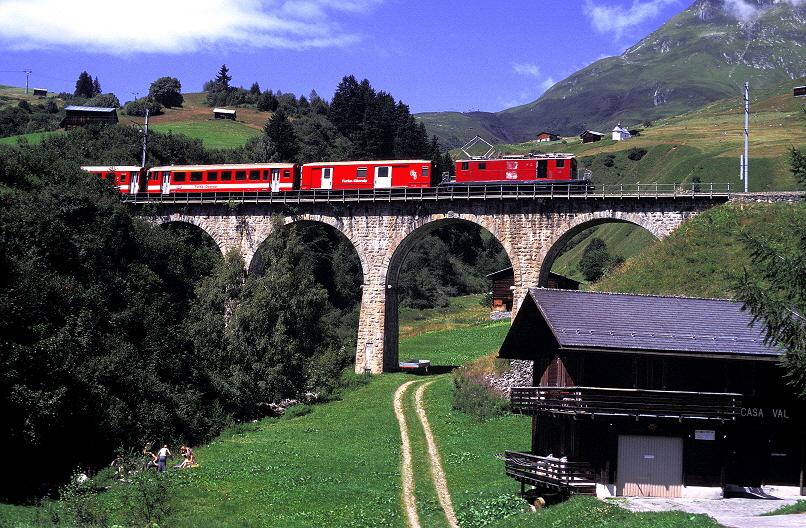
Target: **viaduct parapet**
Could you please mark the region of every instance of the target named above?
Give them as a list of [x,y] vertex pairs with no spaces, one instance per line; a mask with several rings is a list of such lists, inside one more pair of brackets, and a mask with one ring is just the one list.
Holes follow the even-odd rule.
[[582,230],[606,222],[627,222],[643,227],[659,239],[665,237],[687,220],[705,209],[727,201],[727,196],[687,196],[681,197],[637,197],[542,199],[403,201],[325,202],[288,205],[280,203],[200,204],[160,204],[148,209],[157,213],[145,216],[157,223],[184,222],[195,225],[207,232],[224,252],[236,247],[242,253],[249,271],[258,265],[257,249],[271,233],[272,215],[282,215],[286,224],[309,222],[325,224],[335,228],[349,240],[357,252],[363,270],[363,287],[356,355],[356,371],[376,373],[395,370],[398,366],[398,315],[396,290],[402,263],[409,250],[428,233],[445,225],[462,222],[475,224],[487,230],[501,242],[512,264],[515,280],[514,296],[516,303],[525,296],[526,288],[546,285],[551,266],[566,241]]

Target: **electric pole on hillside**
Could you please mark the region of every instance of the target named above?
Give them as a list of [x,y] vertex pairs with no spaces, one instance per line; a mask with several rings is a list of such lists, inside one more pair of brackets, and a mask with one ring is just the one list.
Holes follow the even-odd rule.
[[740,175],[740,179],[744,179],[744,192],[748,192],[748,154],[749,132],[749,83],[746,81],[744,89],[745,114],[744,133],[744,153],[741,160]]
[[146,107],[145,112],[145,119],[143,132],[142,147],[142,160],[141,167],[146,168],[146,155],[148,135],[148,125],[149,109],[150,108]]
[[25,95],[28,95],[29,91],[29,76],[32,71],[24,71],[22,72],[26,74],[26,80]]

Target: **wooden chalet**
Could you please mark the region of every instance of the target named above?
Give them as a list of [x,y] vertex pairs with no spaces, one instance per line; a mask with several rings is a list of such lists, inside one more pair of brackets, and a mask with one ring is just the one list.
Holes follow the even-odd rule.
[[544,142],[555,141],[559,140],[559,136],[557,134],[553,134],[548,132],[542,132],[537,134],[536,141],[539,142]]
[[33,95],[36,96],[40,96],[44,97],[47,96],[47,91],[46,89],[34,88],[33,91]]
[[[485,277],[492,281],[492,292],[493,302],[492,311],[502,311],[511,312],[513,304],[514,272],[512,266],[489,274]],[[567,277],[551,272],[550,271],[547,287],[574,290],[578,290],[581,283]]]
[[73,128],[93,124],[114,124],[118,123],[118,116],[115,108],[90,107],[84,106],[67,106],[65,109],[65,116],[59,126],[67,130]]
[[741,304],[726,300],[601,293],[550,289],[530,289],[498,354],[502,358],[533,360],[533,386],[511,389],[511,410],[532,417],[531,452],[505,452],[506,473],[536,494],[596,493],[601,496],[719,497],[726,484],[750,487],[773,486],[773,494],[802,495],[805,435],[803,402],[796,397],[779,364],[780,352],[767,346],[760,325],[750,326],[751,316],[741,310]]
[[806,86],[801,86],[797,87],[794,87],[793,92],[793,96],[806,96]]
[[587,130],[580,135],[583,144],[587,143],[598,142],[603,138],[604,135],[605,134],[593,131]]
[[225,109],[221,108],[214,108],[213,112],[215,119],[226,119],[235,120],[237,115],[236,110]]

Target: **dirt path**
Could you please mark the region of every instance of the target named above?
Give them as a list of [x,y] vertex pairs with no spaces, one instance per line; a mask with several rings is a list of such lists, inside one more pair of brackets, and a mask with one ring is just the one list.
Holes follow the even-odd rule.
[[[418,381],[409,381],[400,386],[395,393],[394,400],[394,409],[400,428],[402,443],[402,460],[401,475],[403,487],[403,499],[408,520],[408,525],[412,528],[420,528],[420,524],[414,495],[415,486],[412,463],[411,444],[408,428],[403,410],[403,398],[409,387]],[[432,479],[441,506],[446,516],[450,528],[459,528],[448,489],[438,450],[427,417],[423,403],[423,394],[425,390],[433,381],[429,381],[418,387],[415,397],[415,410],[419,418],[428,447]]]
[[419,518],[418,516],[414,494],[415,486],[413,475],[411,448],[407,425],[403,411],[402,399],[409,386],[415,382],[411,381],[403,384],[396,391],[394,397],[394,408],[400,429],[402,444],[402,461],[401,474],[403,489],[403,499],[408,520],[408,525],[412,528],[420,528]]

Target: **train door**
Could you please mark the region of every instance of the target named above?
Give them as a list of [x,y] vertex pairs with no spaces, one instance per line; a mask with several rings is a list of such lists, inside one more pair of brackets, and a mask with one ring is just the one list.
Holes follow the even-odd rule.
[[171,171],[162,171],[162,177],[161,190],[162,194],[168,194],[170,191],[170,181]]
[[392,167],[388,166],[375,166],[374,188],[379,189],[387,189],[392,187]]
[[329,167],[322,168],[321,188],[324,189],[328,189],[328,190],[333,188],[333,169]]
[[537,160],[536,177],[538,179],[544,179],[548,177],[548,160]]
[[271,192],[278,192],[280,189],[280,179],[281,171],[278,167],[274,169],[271,169]]
[[140,172],[136,171],[132,171],[130,174],[129,189],[129,193],[136,194],[139,190]]

